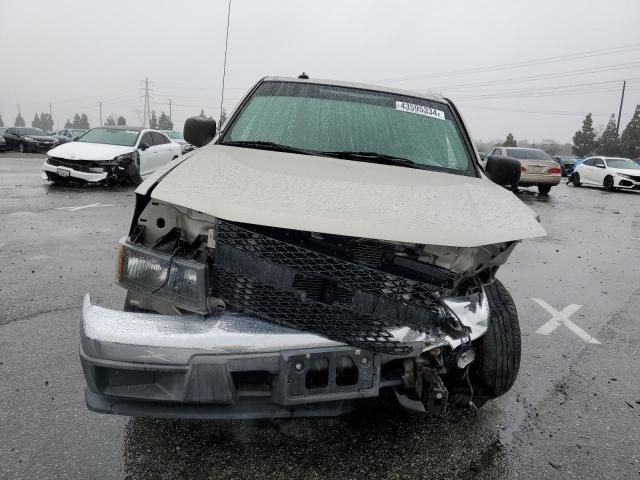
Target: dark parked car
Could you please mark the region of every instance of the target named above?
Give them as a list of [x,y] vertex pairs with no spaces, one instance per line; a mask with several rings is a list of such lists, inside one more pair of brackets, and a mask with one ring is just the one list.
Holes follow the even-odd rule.
[[53,135],[58,141],[61,144],[70,142],[83,135],[89,130],[85,129],[64,129],[57,132],[56,131]]
[[575,156],[565,156],[559,155],[552,158],[559,163],[561,167],[561,173],[563,177],[570,176],[574,169],[579,158]]
[[52,136],[49,135],[41,129],[28,127],[9,127],[4,133],[4,138],[9,149],[16,150],[22,153],[31,151],[36,152],[44,152],[58,145],[58,140]]
[[0,151],[6,151],[8,148],[6,142],[4,138],[4,134],[7,128],[8,127],[0,127]]

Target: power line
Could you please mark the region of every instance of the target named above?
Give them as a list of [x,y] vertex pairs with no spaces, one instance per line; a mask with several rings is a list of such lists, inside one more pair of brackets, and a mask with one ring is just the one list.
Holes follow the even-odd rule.
[[630,62],[626,63],[610,65],[602,67],[583,69],[571,70],[549,74],[521,77],[503,80],[496,80],[472,83],[463,84],[445,85],[431,88],[430,91],[435,91],[450,90],[464,88],[471,88],[481,86],[499,85],[549,79],[554,78],[562,78],[572,76],[586,75],[596,73],[619,70],[623,69],[640,67],[640,62]]
[[430,74],[401,77],[373,80],[369,81],[390,82],[396,82],[453,76],[474,73],[480,73],[492,71],[531,66],[570,60],[574,60],[612,54],[623,53],[640,49],[640,44],[632,44],[628,45],[603,49],[588,51],[530,60],[500,64],[489,66],[455,70]]

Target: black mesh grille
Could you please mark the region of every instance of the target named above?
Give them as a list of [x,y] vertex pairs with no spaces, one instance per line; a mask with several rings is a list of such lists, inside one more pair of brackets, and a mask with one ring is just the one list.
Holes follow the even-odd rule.
[[431,306],[438,302],[440,290],[436,286],[387,273],[362,265],[334,257],[258,233],[231,223],[218,220],[217,235],[218,241],[240,250],[247,252],[276,264],[289,267],[301,273],[337,281],[340,285],[351,289],[364,291],[414,305]]
[[47,158],[47,163],[53,166],[60,166],[69,168],[78,171],[86,172],[90,172],[92,168],[100,168],[102,165],[98,162],[83,160],[69,160],[53,157]]
[[388,330],[392,326],[374,316],[358,314],[337,305],[327,305],[304,300],[295,293],[278,289],[243,276],[215,267],[214,293],[232,306],[282,325],[303,330],[310,330],[335,340],[345,342],[351,345],[371,350],[393,354],[404,354],[410,352],[412,347],[395,340]]
[[279,324],[324,335],[334,340],[376,351],[394,354],[402,354],[411,351],[411,346],[397,342],[388,330],[395,325],[408,325],[417,330],[431,331],[442,312],[439,302],[440,288],[428,283],[390,274],[375,268],[381,266],[382,258],[388,253],[385,246],[366,241],[356,242],[349,259],[338,257],[346,252],[343,244],[334,256],[295,243],[294,235],[287,237],[291,231],[269,230],[265,232],[260,227],[244,225],[218,220],[216,226],[216,248],[213,284],[213,293],[234,308],[252,313]]

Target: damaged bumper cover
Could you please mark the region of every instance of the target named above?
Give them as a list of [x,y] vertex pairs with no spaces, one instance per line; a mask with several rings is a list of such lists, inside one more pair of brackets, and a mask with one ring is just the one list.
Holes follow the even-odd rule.
[[482,336],[488,327],[489,303],[483,290],[470,296],[444,299],[442,303],[448,314],[455,316],[465,328],[465,334],[454,338],[444,331],[419,332],[409,327],[389,328],[389,334],[397,341],[412,348],[402,355],[371,351],[314,334],[281,326],[251,315],[224,312],[207,316],[163,315],[115,311],[92,305],[88,294],[84,299],[81,312],[80,355],[87,384],[86,399],[89,409],[103,413],[174,418],[253,418],[338,415],[350,411],[357,399],[378,396],[380,388],[403,384],[402,369],[398,367],[398,360],[416,358],[425,352],[439,348],[456,349]]
[[69,160],[61,158],[49,157],[44,161],[42,178],[45,180],[68,181],[78,181],[90,183],[105,183],[114,182],[127,178],[129,173],[129,167],[133,159],[132,155],[138,155],[133,153],[121,156],[111,160],[98,161],[84,160]]

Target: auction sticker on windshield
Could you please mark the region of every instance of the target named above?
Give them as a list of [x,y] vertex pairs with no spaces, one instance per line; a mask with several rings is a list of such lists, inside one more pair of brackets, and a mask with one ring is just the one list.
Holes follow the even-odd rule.
[[440,119],[445,121],[445,114],[443,111],[439,110],[426,106],[419,105],[400,101],[396,101],[396,110],[427,116]]

